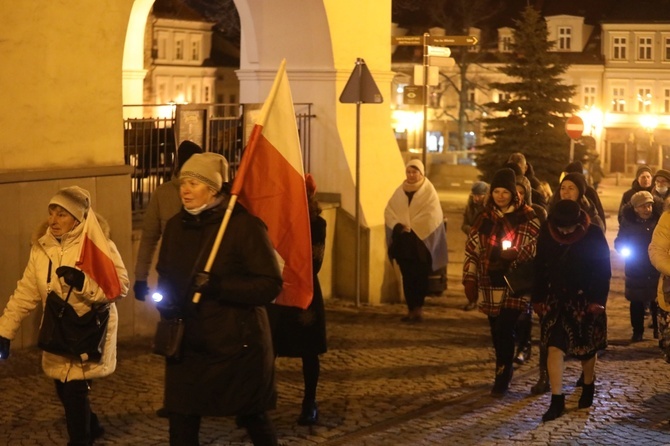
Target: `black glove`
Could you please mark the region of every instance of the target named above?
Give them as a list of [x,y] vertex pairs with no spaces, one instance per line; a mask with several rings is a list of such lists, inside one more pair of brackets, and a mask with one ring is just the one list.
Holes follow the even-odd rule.
[[0,360],[6,359],[9,357],[10,351],[10,340],[4,337],[0,336]]
[[204,271],[200,271],[194,276],[193,283],[193,287],[194,292],[198,292],[203,295],[216,296],[220,293],[220,279],[216,275],[209,272]]
[[144,301],[149,292],[147,281],[136,280],[133,286],[134,295],[136,300],[140,301]]
[[72,267],[66,266],[61,266],[56,269],[56,273],[59,278],[63,278],[66,284],[80,291],[82,290],[85,278],[85,274],[80,270]]

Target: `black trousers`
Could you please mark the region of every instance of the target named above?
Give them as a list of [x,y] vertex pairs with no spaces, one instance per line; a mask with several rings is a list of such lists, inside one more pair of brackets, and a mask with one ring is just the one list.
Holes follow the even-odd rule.
[[[199,432],[201,421],[201,416],[197,415],[190,415],[174,413],[170,413],[169,418],[169,424],[170,446],[199,446]],[[254,445],[255,446],[277,446],[278,443],[275,430],[268,416],[264,413],[250,415],[238,416],[236,420],[239,427],[245,427]]]
[[515,327],[522,310],[514,309],[502,308],[497,316],[488,316],[492,340],[496,355],[496,367],[504,366],[507,368],[512,367],[515,349]]
[[69,381],[64,383],[58,380],[54,380],[57,394],[64,408],[69,439],[68,446],[90,446],[93,440],[91,434],[91,426],[93,420],[97,425],[97,417],[91,411],[90,402],[88,397],[90,388],[91,381],[87,380],[77,380]]
[[428,267],[415,259],[402,259],[396,259],[401,270],[403,286],[407,307],[411,311],[417,308],[423,307],[428,288],[428,277],[430,274]]
[[658,326],[657,322],[658,306],[656,300],[649,303],[634,301],[630,301],[630,319],[634,334],[642,334],[644,331],[644,318],[646,305],[649,305],[653,326],[656,331]]

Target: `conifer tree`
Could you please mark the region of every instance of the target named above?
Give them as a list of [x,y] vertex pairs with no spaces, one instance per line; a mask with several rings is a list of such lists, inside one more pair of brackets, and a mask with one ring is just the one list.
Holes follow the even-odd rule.
[[547,23],[533,7],[527,6],[515,24],[512,52],[504,65],[498,70],[509,77],[510,81],[491,83],[490,87],[501,93],[499,101],[486,104],[489,110],[489,117],[485,119],[485,136],[493,142],[480,146],[483,152],[477,159],[477,165],[485,180],[490,180],[495,172],[504,165],[511,153],[522,152],[532,165],[538,178],[555,185],[563,168],[568,164],[570,141],[565,132],[565,121],[578,107],[570,102],[575,90],[574,86],[562,84],[561,76],[570,65],[561,62],[557,53],[551,51],[554,42],[548,41]]

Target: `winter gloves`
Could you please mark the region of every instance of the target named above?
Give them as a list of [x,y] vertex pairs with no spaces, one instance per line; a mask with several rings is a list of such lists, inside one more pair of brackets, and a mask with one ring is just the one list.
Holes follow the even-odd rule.
[[141,301],[145,301],[146,296],[149,294],[149,289],[147,281],[136,280],[133,286],[134,295],[136,300]]
[[66,284],[74,288],[80,292],[83,288],[85,278],[85,274],[81,270],[68,266],[61,266],[56,269],[56,273],[59,278],[63,278]]

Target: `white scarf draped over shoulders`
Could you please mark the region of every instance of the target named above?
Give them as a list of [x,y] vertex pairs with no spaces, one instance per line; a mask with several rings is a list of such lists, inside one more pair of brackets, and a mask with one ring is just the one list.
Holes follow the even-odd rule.
[[437,192],[431,182],[426,177],[423,184],[414,194],[410,204],[402,184],[395,190],[388,203],[384,212],[387,244],[390,247],[393,228],[399,223],[412,230],[426,246],[432,255],[433,271],[447,265],[447,254],[446,233],[444,225],[444,217]]

